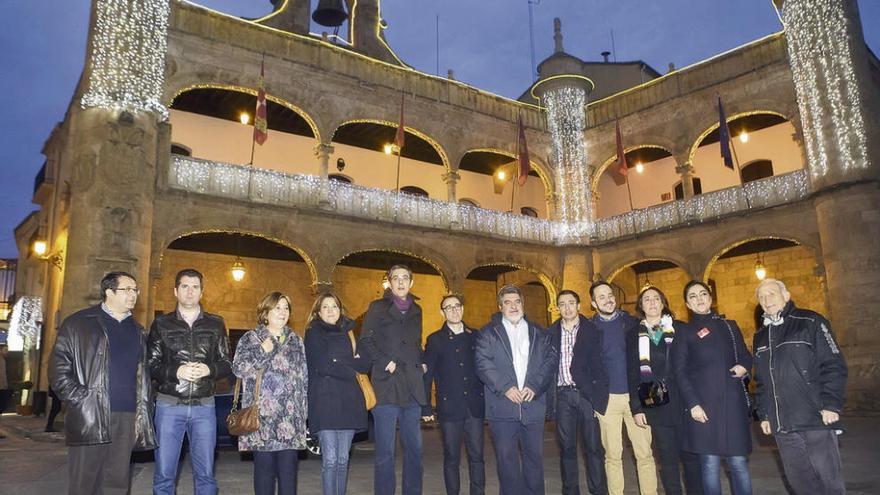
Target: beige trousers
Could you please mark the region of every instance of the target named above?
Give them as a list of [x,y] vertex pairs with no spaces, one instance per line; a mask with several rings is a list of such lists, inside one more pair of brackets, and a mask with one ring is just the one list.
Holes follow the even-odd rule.
[[624,478],[622,461],[623,449],[622,426],[626,426],[627,433],[635,453],[640,495],[657,495],[657,475],[651,447],[652,436],[650,427],[642,428],[636,425],[629,407],[629,394],[610,394],[608,406],[604,415],[596,413],[600,428],[602,444],[605,450],[605,465],[609,495],[624,495]]

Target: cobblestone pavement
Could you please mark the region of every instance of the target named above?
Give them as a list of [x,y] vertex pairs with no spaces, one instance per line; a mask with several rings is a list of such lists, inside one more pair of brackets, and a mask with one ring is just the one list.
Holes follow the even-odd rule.
[[[60,495],[66,491],[66,450],[61,433],[43,433],[44,418],[22,417],[8,414],[0,417],[0,430],[8,436],[0,441],[0,494],[29,495]],[[880,456],[880,430],[874,426],[877,417],[845,417],[848,432],[841,438],[841,449],[849,495],[880,494],[880,471],[877,467]],[[749,461],[756,495],[786,494],[775,444],[762,436],[756,439],[756,449]],[[221,493],[252,493],[252,463],[233,450],[222,449],[217,452],[216,472]],[[426,495],[443,494],[442,457],[439,429],[424,428],[424,458],[425,464],[424,491]],[[351,457],[349,494],[372,493],[372,443],[364,442],[355,444]],[[552,424],[548,423],[545,438],[545,456],[546,494],[561,493],[558,456]],[[299,494],[320,494],[320,460],[313,457],[299,462]],[[153,467],[152,458],[148,455],[137,459],[133,466],[133,495],[150,494]],[[493,453],[487,429],[486,461],[488,493],[497,493],[498,487]],[[193,494],[191,473],[187,459],[182,464],[177,493],[182,495]],[[631,452],[625,454],[626,493],[637,493],[634,464]],[[467,472],[465,462],[462,467],[462,481],[466,484]],[[584,475],[582,469],[582,493],[586,493]]]

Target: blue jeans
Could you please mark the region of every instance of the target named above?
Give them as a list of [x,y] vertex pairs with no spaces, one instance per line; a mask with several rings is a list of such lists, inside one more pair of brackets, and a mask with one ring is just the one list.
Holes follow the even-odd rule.
[[320,430],[318,434],[322,458],[322,479],[323,495],[344,495],[346,491],[349,453],[355,430]]
[[[747,456],[724,456],[730,471],[730,476],[733,495],[752,495],[752,489],[747,459]],[[700,459],[704,491],[704,495],[721,495],[720,464],[722,456],[704,454],[700,454]]]
[[485,491],[485,473],[483,449],[484,445],[484,418],[475,418],[466,410],[466,419],[455,421],[440,421],[443,449],[443,469],[445,486],[447,495],[460,495],[460,464],[462,443],[464,443],[467,453],[469,476],[469,495],[483,495]]
[[496,453],[497,467],[501,495],[544,495],[545,491],[543,464],[543,438],[544,422],[526,424],[516,421],[497,421],[489,420]]
[[188,437],[190,458],[194,480],[194,494],[199,495],[213,495],[217,493],[217,486],[214,474],[214,453],[216,442],[216,415],[214,406],[200,406],[172,405],[157,401],[154,423],[159,446],[155,451],[155,468],[153,482],[153,495],[170,494],[174,493],[182,442],[185,433]]
[[403,495],[421,495],[423,471],[422,458],[422,437],[420,427],[421,407],[416,404],[404,407],[391,404],[376,405],[372,411],[374,422],[375,442],[374,495],[394,495],[396,487],[395,464],[395,439],[398,421],[400,425],[400,439],[403,450],[403,466],[402,487]]

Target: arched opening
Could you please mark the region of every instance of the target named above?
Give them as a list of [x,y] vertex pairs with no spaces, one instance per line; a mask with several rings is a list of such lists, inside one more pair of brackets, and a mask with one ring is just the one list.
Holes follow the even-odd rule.
[[407,265],[413,272],[413,285],[411,293],[417,297],[423,312],[423,338],[439,328],[443,322],[439,309],[440,298],[449,291],[443,275],[432,261],[412,254],[388,250],[371,250],[351,253],[338,262],[332,276],[333,290],[340,298],[348,315],[354,319],[360,320],[371,302],[382,297],[384,292],[382,283],[389,268],[397,264]]
[[461,197],[475,198],[483,208],[506,212],[510,211],[519,212],[522,207],[531,206],[540,218],[547,218],[545,198],[545,180],[539,173],[534,163],[524,186],[520,187],[517,183],[518,171],[518,163],[516,157],[511,154],[497,150],[483,149],[469,151],[461,157],[458,170],[460,179],[456,186],[457,194]]
[[595,183],[596,190],[599,196],[597,216],[603,218],[621,214],[633,209],[646,208],[671,200],[675,182],[682,178],[676,171],[676,161],[668,149],[655,145],[639,145],[626,150],[627,172],[626,178],[620,172],[614,156],[606,160],[603,171]]
[[526,317],[545,328],[553,321],[553,315],[550,310],[551,306],[555,306],[555,291],[547,286],[548,280],[542,280],[539,273],[514,265],[500,263],[481,266],[471,270],[464,281],[465,319],[470,325],[479,327],[489,322],[492,315],[498,312],[497,297],[498,290],[505,285],[515,285],[522,290]]
[[256,101],[256,91],[248,88],[234,87],[198,87],[181,91],[170,104],[171,139],[173,143],[189,149],[193,157],[208,160],[236,164],[252,163],[257,167],[298,174],[314,174],[317,170],[315,160],[301,160],[303,156],[312,157],[316,138],[316,127],[311,118],[300,109],[285,101],[269,96],[267,102],[268,139],[261,145],[253,146],[254,120]]
[[171,143],[170,150],[171,154],[181,155],[182,156],[192,156],[192,151],[189,147],[176,143]]
[[[673,193],[675,200],[679,200],[684,199],[684,190],[682,181],[675,184]],[[702,182],[700,178],[696,177],[692,177],[692,183],[694,195],[698,195],[702,193]]]
[[[290,327],[302,336],[312,293],[313,277],[308,263],[297,250],[257,235],[228,232],[207,232],[192,234],[177,238],[169,244],[162,256],[160,277],[154,280],[153,316],[175,310],[177,304],[173,292],[175,275],[182,269],[193,268],[201,272],[204,277],[202,304],[203,310],[223,316],[229,331],[231,351],[241,335],[256,326],[256,306],[267,293],[278,290],[289,296],[292,301]],[[237,261],[241,263],[245,271],[244,277],[237,281],[233,278],[232,267]]]
[[651,286],[659,289],[666,295],[670,308],[678,319],[687,320],[687,310],[681,295],[681,291],[690,278],[687,272],[677,264],[665,259],[645,259],[622,266],[607,279],[615,289],[618,305],[633,315],[637,315],[636,306],[638,295],[646,286]]
[[[735,167],[739,166],[743,175],[742,182],[748,182],[758,175],[762,178],[796,171],[804,168],[803,157],[800,147],[795,140],[796,131],[792,123],[779,113],[764,111],[754,111],[729,116],[728,121],[731,151]],[[739,185],[740,179],[736,170],[725,167],[720,149],[718,123],[717,122],[702,133],[691,149],[690,158],[695,171],[702,179],[703,191],[708,192]],[[759,167],[747,173],[754,175],[746,176],[746,166],[760,160],[773,162],[771,175],[758,174]]]
[[458,200],[459,205],[460,204],[475,207],[480,207],[479,203],[475,200],[470,198],[462,198]]
[[743,183],[746,183],[773,176],[773,165],[771,160],[761,159],[750,162],[742,167],[742,177]]
[[520,210],[521,215],[534,218],[538,218],[538,213],[537,209],[532,207],[527,206],[521,207]]
[[399,151],[394,144],[398,124],[389,122],[360,120],[345,123],[337,128],[333,136],[334,156],[344,157],[346,174],[358,185],[377,189],[396,190],[399,185],[408,185],[417,187],[427,192],[430,197],[445,199],[447,189],[441,175],[447,171],[444,155],[438,144],[428,137],[412,129],[405,129],[404,147]]
[[737,321],[749,346],[756,327],[756,317],[761,314],[754,292],[759,282],[759,268],[763,267],[764,277],[783,280],[798,306],[827,314],[825,293],[814,250],[793,240],[771,237],[758,237],[733,243],[717,254],[709,264],[704,274],[704,280],[713,285],[715,303],[719,313]]
[[340,182],[340,183],[353,184],[353,182],[351,178],[345,175],[341,174],[329,174],[328,177],[329,180]]
[[421,188],[416,186],[404,186],[399,190],[403,193],[421,197],[428,198],[429,196],[428,192]]

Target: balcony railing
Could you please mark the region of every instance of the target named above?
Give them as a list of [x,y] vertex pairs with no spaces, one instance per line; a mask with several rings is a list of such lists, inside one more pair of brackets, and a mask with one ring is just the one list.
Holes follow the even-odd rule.
[[567,226],[559,222],[495,211],[386,190],[367,188],[308,175],[288,174],[254,167],[214,162],[172,154],[169,181],[171,187],[196,193],[260,203],[330,211],[347,216],[415,226],[456,230],[510,240],[548,244],[585,244],[609,241],[614,239],[708,221],[743,212],[762,209],[800,200],[809,195],[810,187],[806,171],[802,170],[696,196],[691,198],[633,211],[580,226]]
[[656,206],[632,211],[619,215],[598,220],[594,225],[591,237],[593,241],[599,242],[666,229],[677,226],[699,223],[747,211],[758,210],[792,202],[805,198],[810,192],[810,184],[805,169],[747,183],[742,186],[737,186],[697,195],[687,200],[680,200]]
[[197,193],[262,203],[330,211],[347,216],[425,227],[457,230],[511,240],[549,244],[555,243],[554,235],[556,222],[421,197],[393,191],[367,188],[307,175],[288,174],[254,167],[214,162],[172,154],[169,181],[171,187]]

